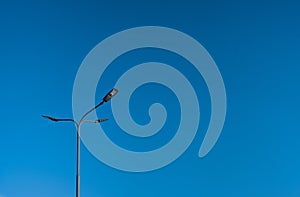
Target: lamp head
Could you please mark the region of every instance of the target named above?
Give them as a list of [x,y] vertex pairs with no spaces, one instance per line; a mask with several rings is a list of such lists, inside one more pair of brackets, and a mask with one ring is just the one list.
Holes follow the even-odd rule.
[[42,115],[42,117],[48,119],[52,121],[58,121],[58,119],[54,118],[54,117]]
[[109,120],[107,119],[109,118],[102,118],[104,119],[99,119],[94,122],[99,123]]
[[118,89],[114,88],[108,93],[107,93],[103,99],[104,102],[107,102],[112,99],[112,97],[116,95],[118,93]]

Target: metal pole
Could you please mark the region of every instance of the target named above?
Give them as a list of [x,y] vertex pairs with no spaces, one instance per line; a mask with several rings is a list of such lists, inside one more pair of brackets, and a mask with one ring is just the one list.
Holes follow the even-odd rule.
[[80,197],[80,141],[81,143],[80,136],[80,129],[81,125],[84,121],[84,119],[86,116],[97,108],[105,102],[103,101],[85,113],[82,117],[77,125],[77,156],[76,161],[77,165],[76,170],[76,197]]
[[76,166],[76,197],[80,197],[80,125],[78,125],[77,128],[77,149]]
[[[56,121],[54,122],[61,121],[70,121],[74,123],[75,123],[77,130],[77,139],[76,166],[76,197],[80,197],[80,141],[81,143],[80,136],[80,127],[81,125],[85,120],[84,120],[87,115],[100,106],[106,102],[108,102],[114,96],[118,93],[118,90],[114,88],[102,99],[102,101],[101,102],[91,109],[84,114],[80,120],[79,123],[76,121],[72,119],[66,118],[60,119],[49,116],[42,115],[43,118],[46,118],[52,121]],[[90,120],[86,120],[88,122],[98,123],[108,120],[106,119],[100,119],[92,121]]]

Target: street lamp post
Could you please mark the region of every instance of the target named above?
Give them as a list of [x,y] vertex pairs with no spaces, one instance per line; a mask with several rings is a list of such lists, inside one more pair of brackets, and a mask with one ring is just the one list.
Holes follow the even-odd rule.
[[72,122],[76,125],[77,135],[77,146],[76,151],[77,155],[76,160],[76,197],[80,197],[80,128],[82,124],[82,123],[86,122],[91,123],[100,123],[105,121],[109,119],[106,118],[94,120],[87,120],[85,119],[88,114],[95,110],[100,106],[106,102],[108,102],[114,96],[118,93],[118,90],[115,88],[113,88],[110,92],[106,94],[103,98],[101,102],[85,113],[82,117],[79,122],[75,121],[74,119],[64,118],[60,119],[49,116],[42,115],[42,117],[50,120],[56,122],[63,121],[67,121]]

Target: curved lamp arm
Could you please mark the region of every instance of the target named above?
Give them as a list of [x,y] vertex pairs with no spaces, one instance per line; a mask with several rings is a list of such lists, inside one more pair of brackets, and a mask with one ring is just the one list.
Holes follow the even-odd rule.
[[100,123],[108,120],[108,118],[102,118],[104,119],[92,120],[83,120],[83,122],[94,123]]
[[114,87],[111,91],[106,94],[103,98],[101,102],[88,111],[83,115],[79,122],[76,122],[75,120],[68,118],[57,118],[49,116],[43,115],[42,116],[42,117],[50,120],[56,122],[63,121],[67,121],[75,123],[78,128],[83,122],[96,123],[104,122],[105,121],[109,119],[105,118],[96,120],[85,120],[84,118],[90,113],[106,102],[108,102],[114,96],[118,93],[118,90],[115,88]]
[[[84,114],[79,122],[79,125],[81,125],[81,124],[84,120],[85,117],[90,113],[96,109],[100,106],[104,104],[106,102],[110,101],[114,95],[115,96],[118,92],[118,89],[114,88],[104,96],[101,102],[91,109]],[[104,121],[99,121],[95,123],[103,122]]]

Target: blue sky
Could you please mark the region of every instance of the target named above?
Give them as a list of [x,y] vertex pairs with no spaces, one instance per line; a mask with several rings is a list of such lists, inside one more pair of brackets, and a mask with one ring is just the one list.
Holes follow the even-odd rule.
[[[39,115],[46,114],[61,117],[72,117],[72,93],[73,83],[79,66],[89,51],[108,36],[129,28],[148,25],[165,26],[187,33],[201,43],[209,52],[217,64],[222,75],[226,88],[228,109],[225,123],[221,136],[212,151],[205,158],[198,158],[197,154],[209,121],[209,96],[202,78],[196,75],[192,69],[182,71],[189,77],[201,101],[201,118],[199,130],[192,144],[182,156],[173,163],[161,169],[145,173],[132,173],[116,170],[100,162],[82,146],[81,191],[82,196],[211,196],[263,196],[281,196],[298,197],[300,193],[299,101],[300,97],[299,90],[300,80],[299,76],[300,26],[299,4],[295,1],[153,1],[69,1],[27,2],[19,1],[1,2],[0,11],[0,53],[1,112],[0,147],[0,197],[32,197],[45,196],[67,197],[75,196],[75,185],[76,135],[74,125],[66,123],[55,123],[42,119]],[[152,102],[159,100],[172,110],[164,131],[174,127],[178,124],[178,102],[172,93],[154,83],[137,90],[132,97],[132,115],[138,123],[145,124],[150,119],[145,114],[147,106]],[[98,86],[97,97],[101,98],[112,87],[124,68],[120,69],[117,64],[125,64],[127,69],[136,64],[145,61],[162,61],[180,69],[180,63],[189,64],[168,52],[148,49],[129,53],[117,59],[106,72],[116,74],[112,77],[103,77]],[[167,133],[143,141],[124,135],[113,119],[110,103],[98,111],[99,116],[107,117],[111,120],[102,124],[106,134],[120,145],[131,149],[146,150],[159,146],[173,136]],[[158,97],[157,92],[163,93],[163,98]]]

